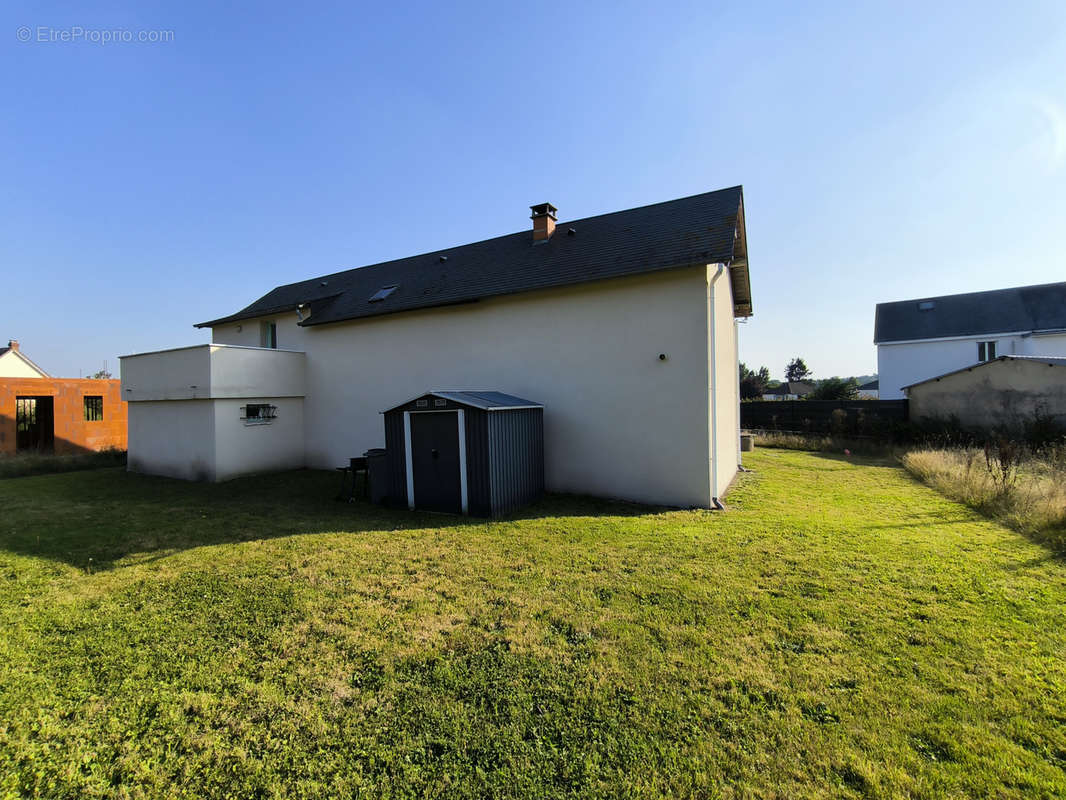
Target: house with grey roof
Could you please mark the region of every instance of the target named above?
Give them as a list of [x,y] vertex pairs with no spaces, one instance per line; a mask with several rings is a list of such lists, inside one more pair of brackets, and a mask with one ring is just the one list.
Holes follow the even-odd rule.
[[858,399],[869,399],[874,400],[879,399],[879,381],[875,379],[858,386],[857,391],[858,395]]
[[874,341],[878,349],[879,394],[881,399],[899,399],[904,397],[904,387],[1004,355],[1066,357],[1066,282],[883,303],[876,306]]
[[197,324],[211,330],[211,344],[122,358],[122,390],[129,403],[129,469],[212,481],[262,471],[299,467],[332,468],[385,443],[382,412],[430,390],[493,390],[533,400],[543,408],[544,483],[547,489],[669,505],[714,507],[736,474],[739,457],[739,405],[736,319],[752,315],[742,188],[738,186],[667,202],[563,222],[549,202],[530,206],[533,229],[378,264],[333,272],[275,288],[242,309]]
[[803,399],[815,389],[814,384],[807,381],[784,381],[780,383],[767,388],[767,392],[763,394],[762,399],[770,401],[792,400]]

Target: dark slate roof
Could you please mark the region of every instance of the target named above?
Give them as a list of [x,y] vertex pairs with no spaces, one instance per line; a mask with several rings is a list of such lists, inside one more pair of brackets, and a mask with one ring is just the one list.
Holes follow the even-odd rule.
[[464,405],[488,411],[527,408],[543,408],[542,404],[520,398],[516,396],[493,390],[432,390],[424,394],[393,407],[399,408],[427,395],[449,400]]
[[1057,330],[1066,329],[1066,282],[878,304],[876,308],[874,342],[878,344],[888,342],[987,334]]
[[[531,230],[430,253],[334,273],[277,288],[235,314],[197,324],[202,327],[286,312],[306,304],[310,308],[301,325],[310,326],[437,306],[471,302],[490,297],[709,263],[729,263],[736,315],[751,316],[751,295],[748,274],[742,187],[738,186],[686,198],[557,224],[554,234],[548,241],[534,244]],[[394,285],[398,288],[378,303],[368,299],[382,289]]]
[[901,387],[903,390],[932,381],[937,381],[945,377],[977,368],[985,367],[991,364],[1011,360],[1023,361],[1055,367],[1066,367],[1066,357],[1019,355],[1003,355],[991,360],[977,363]]
[[879,379],[875,379],[858,387],[859,390],[871,391],[879,389]]

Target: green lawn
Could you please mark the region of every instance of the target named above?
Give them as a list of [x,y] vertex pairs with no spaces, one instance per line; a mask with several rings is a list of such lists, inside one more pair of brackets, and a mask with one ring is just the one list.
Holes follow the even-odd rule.
[[758,451],[730,496],[728,513],[650,510],[573,498],[551,498],[518,519],[488,524],[334,503],[335,473],[298,472],[215,485],[198,485],[103,470],[0,481],[0,797],[683,797],[1063,797],[1066,788],[1066,561],[922,486],[895,467],[792,451]]

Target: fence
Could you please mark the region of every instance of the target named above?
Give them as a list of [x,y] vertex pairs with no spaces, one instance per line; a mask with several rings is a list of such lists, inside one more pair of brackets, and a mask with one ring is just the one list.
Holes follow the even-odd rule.
[[[800,432],[826,433],[836,430],[841,432],[862,433],[888,428],[909,419],[908,399],[897,400],[797,401],[754,401],[741,403],[741,427],[747,429],[758,429]],[[834,417],[834,411],[842,410],[845,414]]]

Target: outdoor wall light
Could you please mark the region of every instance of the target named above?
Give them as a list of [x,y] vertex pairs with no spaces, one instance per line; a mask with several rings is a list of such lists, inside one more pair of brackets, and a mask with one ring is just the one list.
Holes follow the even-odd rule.
[[668,357],[666,353],[660,353],[657,358],[661,361],[666,361]]

